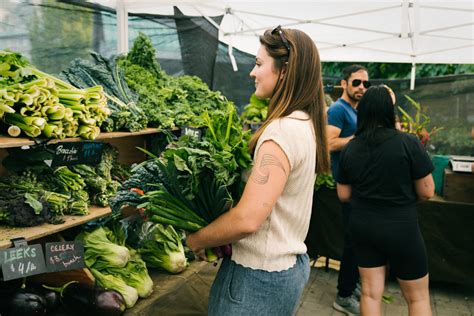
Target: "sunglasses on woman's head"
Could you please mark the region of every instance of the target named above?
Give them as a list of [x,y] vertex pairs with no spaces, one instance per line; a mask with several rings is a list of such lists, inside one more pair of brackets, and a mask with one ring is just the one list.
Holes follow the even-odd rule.
[[272,30],[271,34],[274,35],[277,33],[278,33],[284,45],[287,49],[289,52],[291,47],[280,25],[277,26],[277,27]]
[[368,89],[371,85],[371,82],[369,81],[363,81],[359,79],[354,79],[352,82],[352,86],[355,87],[356,87],[360,86],[361,82],[363,84],[364,88]]

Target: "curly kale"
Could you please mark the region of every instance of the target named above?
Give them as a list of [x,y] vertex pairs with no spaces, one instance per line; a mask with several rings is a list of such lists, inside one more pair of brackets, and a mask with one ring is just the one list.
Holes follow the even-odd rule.
[[140,194],[135,191],[125,190],[121,190],[110,199],[109,198],[108,202],[113,214],[120,214],[120,211],[123,206],[136,206],[142,203],[143,201]]
[[115,214],[119,214],[120,210],[123,206],[136,206],[144,202],[142,198],[143,193],[154,190],[156,190],[156,184],[160,183],[160,175],[161,173],[155,160],[148,160],[135,167],[132,171],[131,175],[127,180],[123,182],[117,193],[108,201],[113,213]]
[[155,160],[148,160],[133,169],[130,178],[123,183],[120,190],[129,190],[133,188],[137,188],[145,192],[151,191],[156,189],[156,184],[161,183],[161,172]]
[[161,68],[157,60],[156,55],[156,51],[151,42],[150,38],[140,31],[135,41],[133,46],[127,56],[127,59],[133,64],[139,65],[150,71],[156,78],[160,79],[167,76],[165,72]]

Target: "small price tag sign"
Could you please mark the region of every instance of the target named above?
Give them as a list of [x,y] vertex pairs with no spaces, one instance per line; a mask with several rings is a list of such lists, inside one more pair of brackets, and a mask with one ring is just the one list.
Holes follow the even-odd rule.
[[181,136],[185,136],[183,135],[189,136],[196,139],[200,141],[202,137],[202,132],[200,129],[186,126],[183,126],[181,129]]
[[53,153],[52,166],[59,166],[81,164],[96,164],[100,161],[103,149],[104,144],[101,142],[62,142],[57,144],[51,145]]
[[63,242],[56,242],[46,243],[45,247],[46,257],[46,265],[49,272],[53,272],[80,269],[85,267],[84,258],[84,250],[83,243],[79,241],[67,241]]
[[40,244],[35,245],[30,245],[11,248],[10,249],[0,250],[0,259],[3,275],[3,280],[6,281],[47,272],[43,252]]

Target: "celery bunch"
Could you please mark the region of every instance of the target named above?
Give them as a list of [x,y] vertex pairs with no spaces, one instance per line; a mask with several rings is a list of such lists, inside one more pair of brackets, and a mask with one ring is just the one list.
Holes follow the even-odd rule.
[[55,77],[41,71],[29,65],[26,59],[17,53],[6,51],[0,51],[0,116],[7,126],[13,126],[17,128],[7,128],[10,136],[19,136],[18,129],[24,132],[27,136],[34,137],[42,136],[49,138],[81,137],[87,139],[95,139],[100,132],[100,126],[107,118],[111,112],[107,105],[107,101],[102,86],[96,86],[83,89],[79,89]]

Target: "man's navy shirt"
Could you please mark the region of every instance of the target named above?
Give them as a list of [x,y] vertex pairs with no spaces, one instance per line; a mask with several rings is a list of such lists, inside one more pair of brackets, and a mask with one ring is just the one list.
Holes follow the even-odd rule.
[[[351,136],[355,133],[357,126],[357,111],[347,102],[341,98],[340,98],[330,106],[327,113],[328,120],[328,124],[336,127],[342,130],[341,131],[339,137],[343,138]],[[335,180],[336,178],[339,161],[340,151],[332,151],[331,154],[331,165],[332,173]]]

